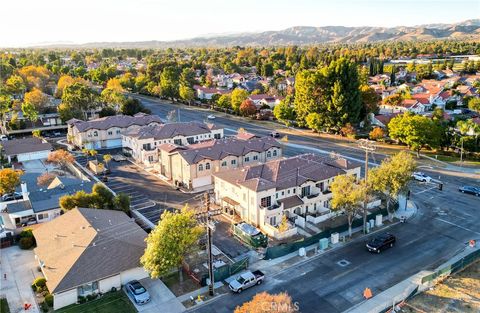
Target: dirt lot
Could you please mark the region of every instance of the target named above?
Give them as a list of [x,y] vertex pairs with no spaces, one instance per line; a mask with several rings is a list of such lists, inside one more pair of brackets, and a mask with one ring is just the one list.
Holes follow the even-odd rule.
[[415,297],[402,308],[402,312],[413,313],[423,312],[434,313],[454,312],[469,313],[480,312],[480,260],[463,271],[447,279],[433,288]]

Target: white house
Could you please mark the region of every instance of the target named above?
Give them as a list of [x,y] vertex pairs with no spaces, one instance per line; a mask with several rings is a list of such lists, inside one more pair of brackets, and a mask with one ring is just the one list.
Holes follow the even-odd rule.
[[197,85],[196,85],[192,88],[195,90],[197,98],[203,100],[211,100],[214,95],[216,94],[221,95],[230,93],[230,91],[221,89],[205,87]]
[[[307,223],[318,223],[333,216],[330,210],[330,201],[332,197],[329,187],[336,176],[347,174],[360,178],[360,165],[339,157],[330,157],[311,154],[304,154],[298,156],[270,161],[266,163],[213,174],[214,178],[215,202],[227,211],[239,216],[242,220],[258,227],[271,236],[277,237],[282,236],[277,228],[285,215],[294,224],[304,229]],[[292,236],[296,231],[290,231]]]
[[386,114],[397,113],[410,112],[418,114],[426,111],[426,106],[421,103],[417,100],[413,99],[405,99],[398,105],[392,105],[384,103],[380,105],[380,114]]
[[84,121],[76,119],[72,119],[67,122],[68,126],[68,136],[67,138],[71,143],[80,148],[95,149],[105,149],[118,148],[122,146],[122,134],[142,126],[151,125],[159,125],[163,123],[158,115],[148,115],[144,113],[138,113],[133,116],[119,115],[104,117],[88,121]]
[[124,152],[128,153],[138,162],[146,165],[150,165],[158,161],[159,152],[158,147],[163,144],[174,144],[180,146],[184,146],[208,140],[217,139],[221,139],[224,135],[223,128],[216,127],[214,124],[207,124],[196,122],[189,122],[185,123],[173,123],[158,125],[145,126],[129,131],[122,136],[122,145]]
[[35,160],[46,159],[48,155],[52,149],[52,145],[45,140],[34,137],[29,137],[31,138],[15,139],[2,142],[3,153],[7,158],[9,163],[17,161],[18,162],[22,162],[26,161]]
[[136,223],[123,212],[119,211],[79,208],[70,211],[47,223],[43,224],[33,231],[37,246],[34,250],[35,256],[46,279],[48,289],[54,298],[54,310],[76,303],[79,297],[84,297],[88,295],[109,292],[114,288],[119,289],[129,281],[145,278],[149,275],[140,265],[139,261],[144,252],[146,246],[145,242],[146,234]]

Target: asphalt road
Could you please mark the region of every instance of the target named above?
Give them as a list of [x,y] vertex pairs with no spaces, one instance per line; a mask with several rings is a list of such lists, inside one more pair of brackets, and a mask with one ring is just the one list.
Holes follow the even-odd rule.
[[[379,255],[368,253],[364,247],[364,240],[350,244],[287,270],[267,279],[263,285],[254,287],[239,294],[227,294],[192,312],[232,312],[236,306],[248,301],[258,292],[267,291],[274,293],[285,291],[292,295],[293,301],[298,302],[301,312],[341,312],[362,301],[363,289],[370,287],[375,295],[421,270],[435,268],[463,249],[470,238],[480,240],[480,198],[459,193],[457,188],[462,185],[480,185],[480,177],[456,172],[447,172],[437,168],[424,168],[423,171],[444,183],[443,191],[438,190],[438,185],[414,182],[411,185],[411,198],[418,206],[418,214],[406,223],[393,226],[388,230],[397,236],[397,245]],[[360,161],[365,157],[363,151],[334,141],[298,136],[288,135],[290,146],[285,146],[284,155],[289,156],[307,152],[328,152],[333,151]],[[171,110],[180,110],[180,121],[206,120],[211,111],[188,109],[159,100],[141,97],[143,104],[164,119]],[[269,135],[270,129],[216,112],[214,123],[225,128],[227,134],[232,134],[240,127],[259,135]],[[378,163],[384,156],[376,154],[369,162]],[[341,260],[346,260],[350,263],[346,266],[341,266],[336,263]]]

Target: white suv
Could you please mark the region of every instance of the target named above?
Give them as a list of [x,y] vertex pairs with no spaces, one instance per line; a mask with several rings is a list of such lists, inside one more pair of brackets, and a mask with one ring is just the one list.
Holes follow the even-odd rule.
[[413,178],[418,181],[425,182],[429,182],[433,179],[431,177],[421,172],[414,172],[412,175]]

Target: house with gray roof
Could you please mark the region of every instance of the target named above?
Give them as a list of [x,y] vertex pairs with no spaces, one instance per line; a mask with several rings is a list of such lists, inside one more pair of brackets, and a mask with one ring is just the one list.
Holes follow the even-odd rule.
[[[39,188],[36,184],[36,177],[39,175],[35,175],[35,182],[26,175],[26,181],[22,181],[21,188],[22,199],[5,202],[0,202],[0,213],[5,224],[9,225],[8,229],[14,229],[29,225],[51,221],[61,215],[61,211],[59,203],[59,199],[65,195],[71,195],[79,191],[91,192],[94,184],[90,181],[86,181],[75,178],[61,177],[57,177],[47,186]],[[31,190],[28,190],[27,185],[29,185]]]
[[9,163],[14,162],[21,162],[33,160],[46,159],[48,155],[53,148],[52,145],[45,140],[39,138],[33,137],[28,137],[30,138],[16,139],[1,142],[1,146],[2,152],[7,159]]
[[159,124],[145,126],[131,130],[122,135],[122,145],[124,152],[132,156],[135,161],[148,166],[158,162],[158,147],[163,144],[172,144],[180,146],[185,146],[208,140],[223,138],[224,134],[223,129],[212,124],[196,122],[179,122],[177,123]]
[[79,148],[96,149],[107,149],[118,148],[122,146],[122,134],[140,127],[150,125],[159,125],[163,123],[158,115],[150,115],[143,113],[138,113],[133,116],[121,115],[110,116],[87,121],[72,119],[67,122],[68,128],[68,134],[67,138],[71,144]]
[[145,231],[136,224],[134,220],[121,211],[79,208],[69,211],[57,218],[36,228],[33,232],[37,246],[34,250],[36,259],[46,280],[46,284],[50,292],[54,297],[54,310],[76,303],[79,297],[84,297],[88,295],[109,292],[114,288],[119,289],[129,281],[145,278],[149,275],[140,265],[140,258],[143,254],[146,247],[145,241],[146,235]]
[[278,141],[271,137],[250,137],[238,136],[211,140],[185,146],[175,145],[170,143],[166,143],[158,146],[159,154],[159,161],[155,166],[160,174],[177,186],[181,186],[190,190],[195,190],[213,187],[212,175],[221,172],[229,171],[249,165],[262,163],[282,157],[282,146]]
[[[353,175],[358,178],[360,177],[360,164],[338,156],[323,156],[312,154],[304,154],[298,156],[273,160],[262,164],[247,166],[243,168],[215,173],[213,175],[215,197],[217,204],[233,215],[238,215],[241,219],[258,227],[269,235],[279,239],[287,236],[291,236],[302,230],[309,223],[316,224],[329,218],[334,215],[330,210],[330,201],[332,197],[329,186],[337,175]],[[290,221],[290,229],[282,233],[277,229],[284,218]]]

